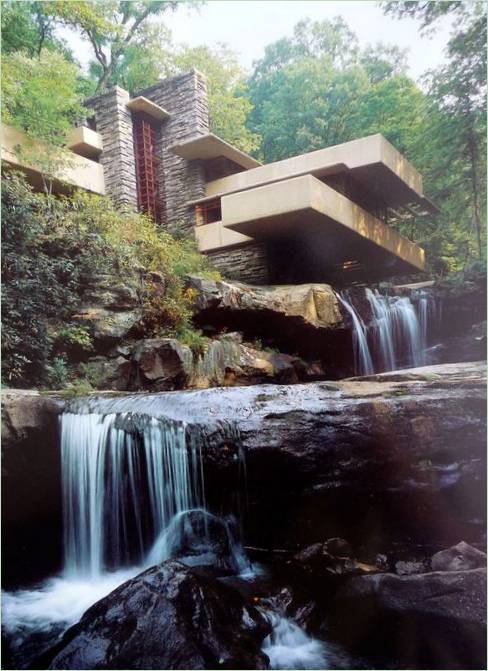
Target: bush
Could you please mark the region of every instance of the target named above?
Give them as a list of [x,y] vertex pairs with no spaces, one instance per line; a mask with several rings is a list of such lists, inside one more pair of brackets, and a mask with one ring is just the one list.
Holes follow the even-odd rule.
[[185,288],[184,276],[190,272],[218,277],[196,249],[193,240],[174,238],[145,216],[123,208],[117,209],[108,198],[77,191],[71,198],[34,194],[21,175],[10,172],[2,178],[2,295],[3,317],[2,374],[5,381],[12,385],[35,385],[41,383],[56,357],[68,355],[74,350],[89,352],[92,341],[86,329],[70,325],[70,318],[80,304],[85,293],[101,270],[122,279],[139,265],[163,275],[164,287],[149,283],[141,297],[143,304],[143,330],[146,335],[171,335],[191,331],[191,309],[193,297]]

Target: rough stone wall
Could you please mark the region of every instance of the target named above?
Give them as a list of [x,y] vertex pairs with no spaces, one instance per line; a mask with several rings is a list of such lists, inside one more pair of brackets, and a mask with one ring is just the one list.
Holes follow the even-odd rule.
[[169,146],[195,136],[207,134],[209,130],[207,91],[205,77],[195,69],[187,73],[170,79],[162,80],[158,84],[133,94],[144,96],[167,110],[172,116],[163,122],[161,135],[156,152],[161,159],[159,175],[165,202],[161,203],[162,223],[171,233],[192,234],[195,223],[195,208],[185,205],[189,201],[205,197],[205,177],[203,165],[196,161],[190,161],[175,155],[168,151]]
[[104,169],[106,193],[117,205],[128,204],[137,209],[137,194],[131,111],[125,106],[130,98],[129,93],[116,85],[114,89],[86,101],[85,105],[94,110],[97,132],[102,136],[103,146],[103,151],[100,157],[100,162]]
[[257,285],[269,283],[269,274],[268,251],[265,243],[252,243],[243,246],[226,249],[220,251],[207,253],[207,256],[211,262],[221,273],[224,278],[242,281],[251,284]]

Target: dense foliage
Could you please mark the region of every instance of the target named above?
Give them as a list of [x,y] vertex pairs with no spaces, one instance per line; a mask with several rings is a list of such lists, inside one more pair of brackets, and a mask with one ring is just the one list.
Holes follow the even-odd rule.
[[195,250],[193,240],[177,240],[165,233],[145,216],[127,210],[115,208],[108,199],[79,192],[72,199],[56,198],[34,193],[21,176],[11,173],[2,179],[2,312],[3,316],[2,371],[4,382],[10,385],[55,384],[62,375],[66,349],[73,346],[89,352],[91,348],[90,334],[71,319],[85,292],[102,270],[122,279],[138,265],[159,272],[164,276],[165,290],[163,294],[152,292],[150,284],[142,294],[143,322],[140,326],[150,335],[176,335],[191,340],[196,338],[190,324],[192,296],[185,290],[183,278],[188,272],[210,273],[203,257]]

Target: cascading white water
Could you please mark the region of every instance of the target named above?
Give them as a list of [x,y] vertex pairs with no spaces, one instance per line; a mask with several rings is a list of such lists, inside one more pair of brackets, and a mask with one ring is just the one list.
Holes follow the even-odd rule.
[[353,339],[354,369],[356,374],[361,375],[369,375],[374,373],[375,371],[366,335],[366,329],[363,321],[350,302],[342,294],[336,294],[339,301],[343,306],[351,317],[353,324]]
[[372,310],[373,318],[370,328],[370,337],[373,342],[374,351],[377,352],[377,372],[392,370],[402,367],[417,367],[425,364],[426,337],[427,331],[427,316],[425,311],[423,327],[420,322],[412,302],[408,296],[391,296],[380,294],[378,290],[373,290],[366,288],[366,297]]
[[325,643],[311,637],[291,619],[273,610],[261,609],[262,613],[268,620],[272,626],[272,631],[265,639],[262,649],[269,657],[271,669],[327,669],[329,665],[326,653]]
[[122,415],[78,414],[66,413],[62,415],[61,445],[64,524],[65,572],[70,577],[90,576],[97,577],[105,570],[140,564],[144,559],[145,554],[158,536],[165,531],[177,513],[204,505],[203,492],[203,478],[200,455],[195,441],[187,441],[184,424],[153,418],[133,418],[127,414]]
[[377,290],[365,288],[365,296],[371,309],[371,318],[366,324],[357,311],[347,293],[337,294],[338,300],[351,317],[353,329],[354,369],[356,375],[366,375],[409,367],[416,367],[426,365],[428,327],[435,305],[431,295],[425,291],[415,294],[417,309],[409,296],[384,295]]
[[[174,556],[188,565],[210,565],[248,579],[260,574],[251,565],[233,529],[233,517],[221,518],[206,511],[200,439],[187,430],[184,422],[130,412],[66,413],[61,416],[61,446],[65,560],[63,575],[51,579],[31,590],[3,594],[3,624],[13,650],[20,654],[30,635],[47,634],[55,641],[67,626],[75,623],[89,606],[147,567]],[[272,668],[325,668],[324,644],[311,638],[296,624],[269,608],[266,612],[274,630],[262,647],[270,657]]]

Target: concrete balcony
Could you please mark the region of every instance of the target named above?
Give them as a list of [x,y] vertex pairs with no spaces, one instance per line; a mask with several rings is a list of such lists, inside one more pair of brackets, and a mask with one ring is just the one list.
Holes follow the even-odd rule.
[[342,175],[350,178],[375,200],[385,208],[397,208],[413,204],[420,212],[435,213],[438,209],[423,195],[422,176],[380,133],[348,142],[258,167],[209,182],[206,191],[206,198],[215,198],[307,174],[323,179],[328,177]]
[[[105,195],[105,184],[103,166],[83,156],[79,156],[71,151],[59,149],[60,156],[66,161],[59,166],[54,167],[49,177],[53,180],[53,187],[55,192],[68,192],[73,186],[102,195]],[[22,132],[10,126],[2,124],[1,129],[1,157],[2,161],[25,173],[29,182],[36,188],[42,188],[42,182],[41,169],[34,157],[48,151],[47,146],[42,141],[32,141]]]
[[222,221],[195,228],[201,251],[208,251],[252,241],[268,241],[279,250],[278,256],[284,264],[304,251],[304,264],[319,269],[315,275],[320,276],[320,268],[326,274],[339,276],[348,273],[352,279],[355,273],[362,277],[383,278],[391,275],[423,271],[425,267],[425,258],[423,250],[377,218],[313,176],[307,175],[227,195],[221,198]]
[[68,148],[74,153],[89,159],[96,159],[102,153],[103,147],[102,138],[100,134],[85,126],[80,126],[72,130],[68,138]]

